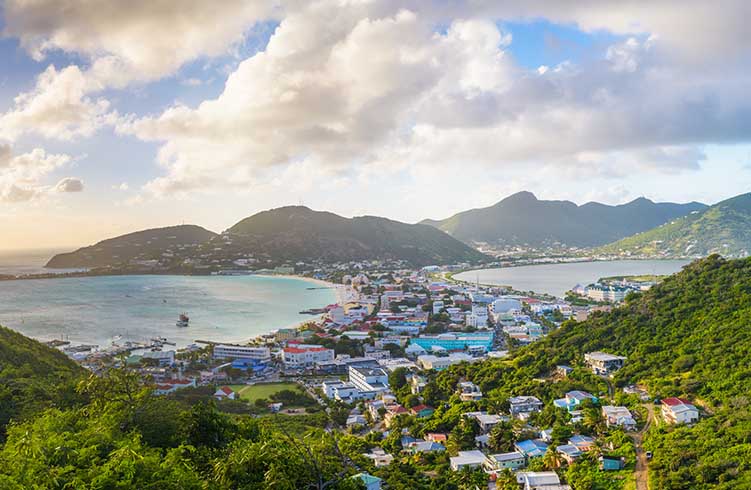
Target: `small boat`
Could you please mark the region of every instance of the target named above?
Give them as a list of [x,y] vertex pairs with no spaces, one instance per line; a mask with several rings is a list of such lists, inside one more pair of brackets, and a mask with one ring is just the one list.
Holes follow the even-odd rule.
[[175,325],[178,327],[188,327],[189,325],[189,317],[184,313],[183,313],[179,315],[179,318]]

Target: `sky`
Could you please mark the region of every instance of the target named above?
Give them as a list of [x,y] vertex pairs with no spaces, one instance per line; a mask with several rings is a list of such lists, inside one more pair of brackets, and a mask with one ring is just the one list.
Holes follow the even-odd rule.
[[658,0],[501,1],[467,0],[223,0],[108,0],[93,8],[88,0],[0,0],[0,249],[77,247],[130,231],[189,222],[218,232],[259,210],[299,204],[348,216],[377,215],[408,222],[444,218],[466,209],[491,205],[512,193],[528,189],[540,198],[618,204],[643,196],[658,201],[715,203],[751,189],[751,50],[744,21],[751,17],[750,1]]

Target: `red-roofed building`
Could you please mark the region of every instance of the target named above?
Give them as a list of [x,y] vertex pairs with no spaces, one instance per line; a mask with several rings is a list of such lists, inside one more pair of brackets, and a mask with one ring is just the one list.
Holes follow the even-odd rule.
[[195,379],[178,379],[174,380],[169,380],[155,386],[154,394],[158,395],[162,395],[174,392],[180,389],[191,387],[195,387],[196,385]]
[[313,367],[318,362],[326,362],[334,360],[334,350],[319,346],[299,345],[295,347],[289,346],[283,350],[282,357],[285,367],[299,369]]
[[227,399],[234,400],[236,396],[235,392],[227,386],[223,386],[215,392],[214,397],[218,400],[223,400]]
[[661,400],[662,406],[662,414],[665,421],[671,424],[689,424],[697,422],[699,419],[699,412],[697,408],[687,400],[675,397],[672,397]]
[[447,435],[443,433],[428,433],[425,437],[426,440],[438,443],[443,443],[447,442]]

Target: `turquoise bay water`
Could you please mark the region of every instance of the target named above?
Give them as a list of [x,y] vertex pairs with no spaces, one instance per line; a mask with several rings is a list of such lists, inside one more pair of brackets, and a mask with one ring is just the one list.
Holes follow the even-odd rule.
[[[37,339],[64,338],[74,343],[93,343],[104,347],[120,334],[123,340],[143,341],[156,336],[162,336],[182,347],[197,339],[219,341],[242,341],[259,334],[298,323],[312,317],[298,314],[301,310],[319,307],[335,302],[335,292],[330,289],[308,290],[316,283],[296,278],[253,276],[104,276],[96,277],[8,281],[0,281],[0,324]],[[177,328],[175,322],[182,311],[190,315],[190,327]]]
[[478,280],[483,284],[510,286],[517,290],[551,294],[562,298],[566,292],[578,284],[586,285],[605,277],[652,274],[659,275],[669,275],[680,271],[682,267],[691,261],[681,260],[621,260],[617,261],[585,262],[535,265],[478,270],[465,272],[454,276],[459,280],[471,282]]

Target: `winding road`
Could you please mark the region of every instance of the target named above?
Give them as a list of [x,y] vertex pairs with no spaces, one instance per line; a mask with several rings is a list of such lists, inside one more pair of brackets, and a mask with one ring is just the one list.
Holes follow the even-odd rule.
[[647,420],[640,432],[636,432],[631,434],[634,443],[636,454],[635,474],[636,490],[649,490],[648,465],[647,455],[642,446],[643,437],[649,428],[653,420],[655,420],[654,405],[650,403],[646,403],[642,405],[647,409],[648,413]]

